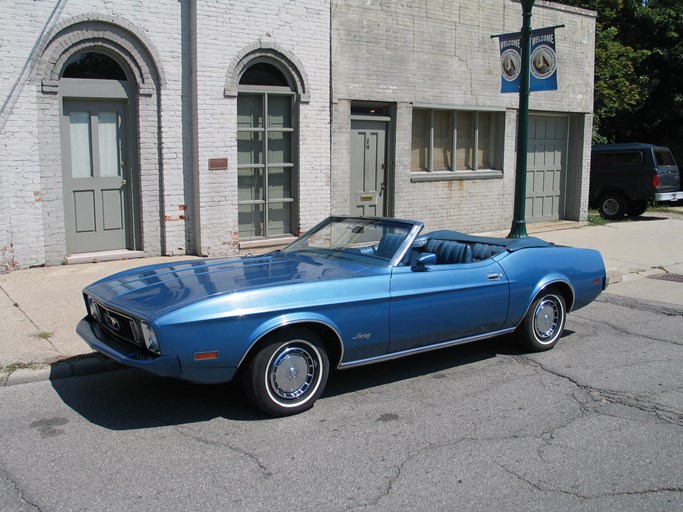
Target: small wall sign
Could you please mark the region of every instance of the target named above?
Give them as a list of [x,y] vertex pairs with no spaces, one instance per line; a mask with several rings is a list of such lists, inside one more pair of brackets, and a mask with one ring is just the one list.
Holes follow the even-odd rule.
[[208,162],[209,170],[213,171],[222,170],[228,170],[228,158],[211,158]]

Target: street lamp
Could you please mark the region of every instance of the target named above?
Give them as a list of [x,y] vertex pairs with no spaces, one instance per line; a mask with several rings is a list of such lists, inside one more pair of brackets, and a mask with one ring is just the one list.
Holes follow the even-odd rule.
[[526,228],[525,211],[528,135],[529,84],[530,80],[530,50],[531,12],[535,0],[521,0],[523,11],[523,22],[520,41],[521,47],[521,71],[519,97],[519,109],[518,113],[515,194],[513,220],[508,238],[522,238],[528,236]]

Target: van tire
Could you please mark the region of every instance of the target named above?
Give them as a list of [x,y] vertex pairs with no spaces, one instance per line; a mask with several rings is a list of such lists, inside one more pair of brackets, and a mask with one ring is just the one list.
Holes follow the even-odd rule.
[[620,194],[614,193],[606,193],[599,199],[598,208],[600,215],[607,220],[617,220],[623,217],[626,211],[626,200]]

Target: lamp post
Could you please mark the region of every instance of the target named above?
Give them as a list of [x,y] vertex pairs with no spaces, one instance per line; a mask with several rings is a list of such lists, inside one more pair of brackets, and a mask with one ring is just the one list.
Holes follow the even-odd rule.
[[521,0],[523,11],[523,22],[520,41],[521,47],[521,69],[517,134],[515,195],[513,219],[508,238],[522,238],[528,236],[526,228],[525,213],[526,180],[527,168],[528,126],[529,87],[530,77],[530,50],[531,12],[535,0]]

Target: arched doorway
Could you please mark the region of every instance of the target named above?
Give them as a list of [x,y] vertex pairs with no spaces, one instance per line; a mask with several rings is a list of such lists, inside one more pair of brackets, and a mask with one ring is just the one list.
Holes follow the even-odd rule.
[[132,77],[125,64],[120,63],[114,55],[97,48],[88,48],[72,55],[63,66],[59,80],[61,148],[64,197],[64,215],[67,255],[105,251],[140,249],[139,207],[136,170],[135,97]]

